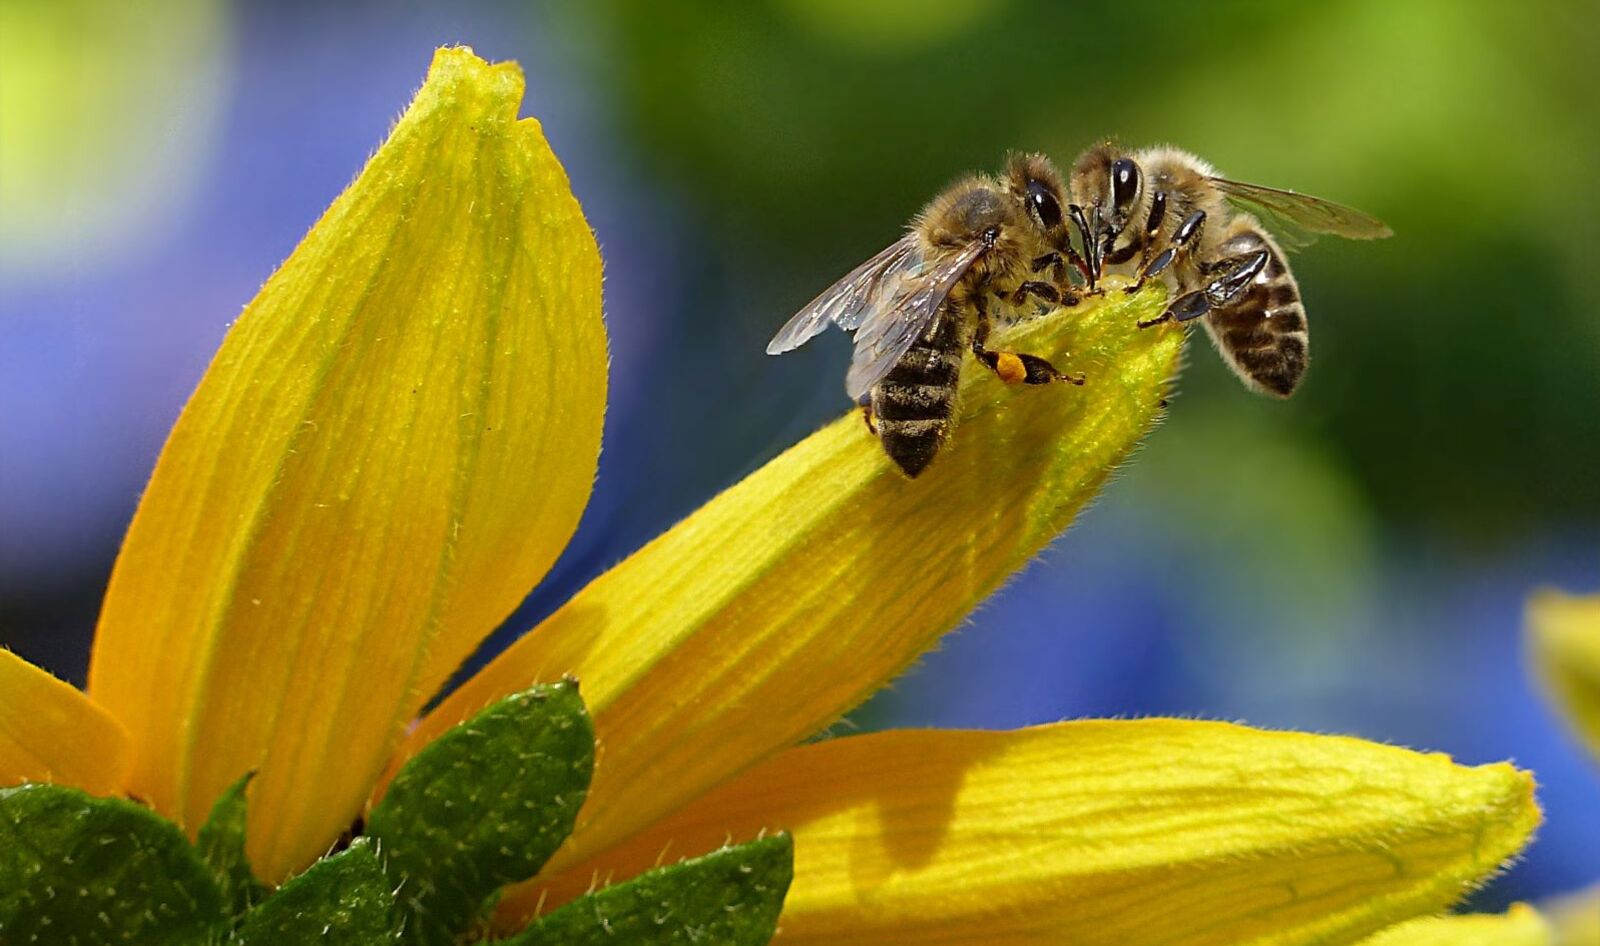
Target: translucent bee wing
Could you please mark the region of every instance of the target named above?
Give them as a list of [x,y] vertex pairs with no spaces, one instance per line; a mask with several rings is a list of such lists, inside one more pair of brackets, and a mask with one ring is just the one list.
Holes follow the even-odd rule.
[[1235,202],[1241,216],[1250,218],[1272,233],[1282,248],[1288,251],[1297,252],[1310,246],[1317,241],[1319,234],[1310,230],[1279,214],[1262,207]]
[[927,265],[904,283],[900,290],[890,297],[887,305],[869,308],[856,333],[854,353],[846,381],[847,394],[853,400],[859,400],[886,375],[926,329],[961,278],[989,246],[981,239],[970,243],[960,250]]
[[1260,212],[1265,218],[1286,221],[1312,234],[1331,234],[1349,239],[1366,240],[1391,237],[1394,233],[1387,225],[1369,214],[1334,202],[1287,190],[1213,177],[1211,181],[1235,204],[1246,210]]
[[778,331],[766,348],[767,354],[776,355],[795,349],[822,331],[831,322],[848,331],[854,331],[875,307],[886,304],[905,277],[921,267],[922,262],[915,235],[908,234],[857,267],[819,295],[797,313]]

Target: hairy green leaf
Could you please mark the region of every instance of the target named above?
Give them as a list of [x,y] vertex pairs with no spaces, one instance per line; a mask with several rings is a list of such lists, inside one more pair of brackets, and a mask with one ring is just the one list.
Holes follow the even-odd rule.
[[344,851],[315,863],[303,873],[287,881],[275,894],[245,915],[232,946],[284,946],[288,944],[317,943],[326,946],[372,946],[393,941],[393,898],[387,878],[369,840],[360,837]]
[[30,784],[0,791],[0,930],[3,943],[139,944],[143,946],[184,946],[211,942],[224,924],[221,894],[208,868],[177,826],[132,801],[93,797],[77,789],[47,784]]
[[406,915],[404,938],[417,944],[449,944],[481,915],[489,897],[506,884],[532,877],[570,832],[586,794],[593,767],[594,731],[574,681],[532,688],[499,701],[431,743],[403,768],[368,818],[367,833],[380,840],[386,869],[399,890],[400,907]]
[[793,872],[793,844],[788,834],[780,834],[647,872],[633,880],[591,893],[559,908],[524,932],[503,942],[499,946],[613,946],[624,943],[634,946],[670,946],[713,943],[723,946],[763,946],[772,939]]
[[215,803],[207,820],[198,832],[197,845],[204,860],[215,876],[222,892],[225,907],[229,915],[236,916],[244,913],[267,896],[269,889],[258,881],[251,870],[245,851],[245,835],[247,811],[246,789],[255,772],[250,772],[238,779]]

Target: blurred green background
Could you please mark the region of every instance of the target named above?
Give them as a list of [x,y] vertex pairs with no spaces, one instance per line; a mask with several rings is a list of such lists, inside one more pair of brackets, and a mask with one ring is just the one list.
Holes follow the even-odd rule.
[[0,0],[0,637],[0,642],[72,679],[81,679],[96,607],[114,551],[165,432],[233,316],[354,172],[420,81],[434,46],[461,42],[529,71],[528,103],[566,164],[605,251],[614,392],[595,501],[568,556],[490,648],[501,645],[603,568],[846,406],[840,386],[849,344],[838,332],[780,360],[761,354],[767,338],[799,305],[879,247],[944,183],[970,169],[995,169],[1008,149],[1042,149],[1063,164],[1099,136],[1187,147],[1235,177],[1323,195],[1376,213],[1398,236],[1372,245],[1324,239],[1294,260],[1313,326],[1313,367],[1296,398],[1283,404],[1246,394],[1198,336],[1170,420],[1082,523],[901,684],[854,716],[855,725],[1013,726],[1078,715],[1184,714],[1357,734],[1484,761],[1510,757],[1538,771],[1549,823],[1526,861],[1482,896],[1487,906],[1600,880],[1600,776],[1542,704],[1520,663],[1521,600],[1539,582],[1593,590],[1600,576],[1600,107],[1600,9],[1593,2],[1039,3],[1000,0],[378,4],[303,5],[192,0],[145,6]]

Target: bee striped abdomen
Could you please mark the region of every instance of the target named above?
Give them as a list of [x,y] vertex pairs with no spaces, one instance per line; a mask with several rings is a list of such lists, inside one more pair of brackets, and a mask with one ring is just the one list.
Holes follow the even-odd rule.
[[916,477],[932,460],[950,431],[965,340],[962,335],[962,319],[947,306],[935,321],[871,391],[871,410],[884,451],[909,477]]
[[1265,232],[1254,226],[1243,226],[1223,244],[1228,257],[1248,256],[1264,249],[1269,253],[1266,265],[1239,297],[1226,307],[1211,311],[1204,321],[1219,351],[1247,385],[1279,397],[1289,397],[1303,377],[1308,363],[1308,327],[1298,287],[1286,264],[1282,250]]

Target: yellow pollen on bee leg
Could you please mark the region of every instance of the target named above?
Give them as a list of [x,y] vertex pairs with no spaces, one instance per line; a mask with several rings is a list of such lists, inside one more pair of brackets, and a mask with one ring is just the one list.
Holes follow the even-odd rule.
[[995,369],[1002,381],[1010,384],[1021,383],[1026,377],[1026,369],[1021,359],[1015,353],[1007,352],[998,353]]

